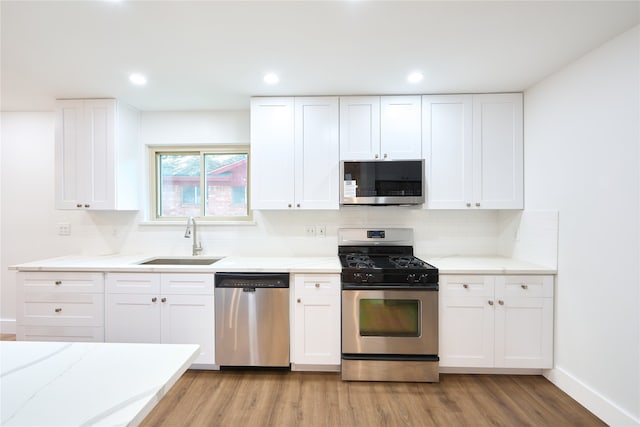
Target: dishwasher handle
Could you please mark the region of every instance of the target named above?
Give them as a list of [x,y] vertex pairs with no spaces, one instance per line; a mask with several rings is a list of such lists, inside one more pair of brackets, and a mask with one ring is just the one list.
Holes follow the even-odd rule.
[[289,273],[215,273],[215,288],[241,288],[246,292],[254,292],[258,288],[289,288]]

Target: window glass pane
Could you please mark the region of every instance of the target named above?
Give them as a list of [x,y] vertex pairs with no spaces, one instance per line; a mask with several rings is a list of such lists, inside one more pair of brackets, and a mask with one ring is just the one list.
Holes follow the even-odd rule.
[[206,191],[205,216],[218,216],[229,217],[248,216],[247,195],[247,154],[239,154],[205,154],[205,161]]
[[359,315],[360,336],[366,336],[409,337],[416,337],[420,336],[419,313],[419,300],[366,299],[365,299],[361,299],[359,306],[360,310]]
[[158,217],[177,217],[200,216],[200,154],[159,154],[158,159],[159,174],[158,191]]

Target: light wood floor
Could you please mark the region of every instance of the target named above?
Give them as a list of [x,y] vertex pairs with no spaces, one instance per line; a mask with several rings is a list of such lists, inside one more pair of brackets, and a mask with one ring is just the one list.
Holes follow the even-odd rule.
[[250,371],[190,371],[186,372],[171,390],[145,419],[142,426],[238,426],[243,427],[266,426],[546,426],[601,426],[606,425],[543,377],[538,376],[486,375],[441,375],[441,382],[436,384],[398,383],[342,382],[339,374],[329,373]]
[[[144,420],[141,427],[214,426],[254,427],[259,426],[334,426],[338,427],[409,426],[606,426],[603,422],[541,376],[442,374],[439,383],[342,382],[338,373],[322,373],[267,371],[202,371],[188,370]],[[15,335],[0,334],[0,340],[15,340]]]

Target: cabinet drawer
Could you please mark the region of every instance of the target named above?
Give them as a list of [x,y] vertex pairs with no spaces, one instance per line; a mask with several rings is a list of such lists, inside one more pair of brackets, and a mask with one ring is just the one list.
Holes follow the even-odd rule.
[[17,326],[16,333],[16,337],[18,341],[51,341],[74,342],[104,342],[104,327],[88,327],[66,326],[42,326],[24,325],[22,326]]
[[496,279],[496,296],[499,297],[553,297],[553,276],[535,276],[522,275],[518,276],[498,276]]
[[104,326],[104,294],[91,294],[44,292],[42,293],[26,293],[18,312],[17,321],[21,325],[64,326]]
[[106,277],[106,292],[111,293],[151,294],[159,294],[161,281],[159,273],[108,273]]
[[198,274],[192,273],[188,274],[180,273],[164,273],[161,277],[161,289],[163,294],[179,294],[183,295],[187,294],[212,295],[214,294],[214,274]]
[[441,294],[447,296],[480,296],[493,297],[494,291],[494,276],[488,276],[476,275],[472,276],[452,275],[440,275],[439,289]]
[[333,295],[340,292],[340,276],[337,274],[303,274],[305,275],[296,274],[294,277],[295,294],[299,296],[306,295]]
[[104,273],[98,273],[41,272],[31,272],[27,273],[18,273],[18,282],[21,287],[23,292],[37,292],[44,291],[67,292],[100,293],[104,293]]

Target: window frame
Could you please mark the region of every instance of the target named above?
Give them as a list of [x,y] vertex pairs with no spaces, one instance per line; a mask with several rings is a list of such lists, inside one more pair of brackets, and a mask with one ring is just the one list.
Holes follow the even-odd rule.
[[[168,222],[185,221],[189,216],[159,216],[159,204],[161,200],[159,193],[160,174],[159,161],[159,155],[198,155],[200,159],[200,192],[199,215],[194,218],[207,223],[245,223],[253,221],[253,213],[251,207],[250,186],[250,146],[246,144],[226,144],[224,145],[195,145],[173,146],[164,145],[158,146],[148,146],[149,170],[149,217],[150,221],[159,223]],[[247,183],[246,187],[247,201],[247,214],[243,216],[204,216],[207,197],[206,180],[202,177],[206,176],[205,163],[205,156],[209,154],[242,154],[247,156]]]

